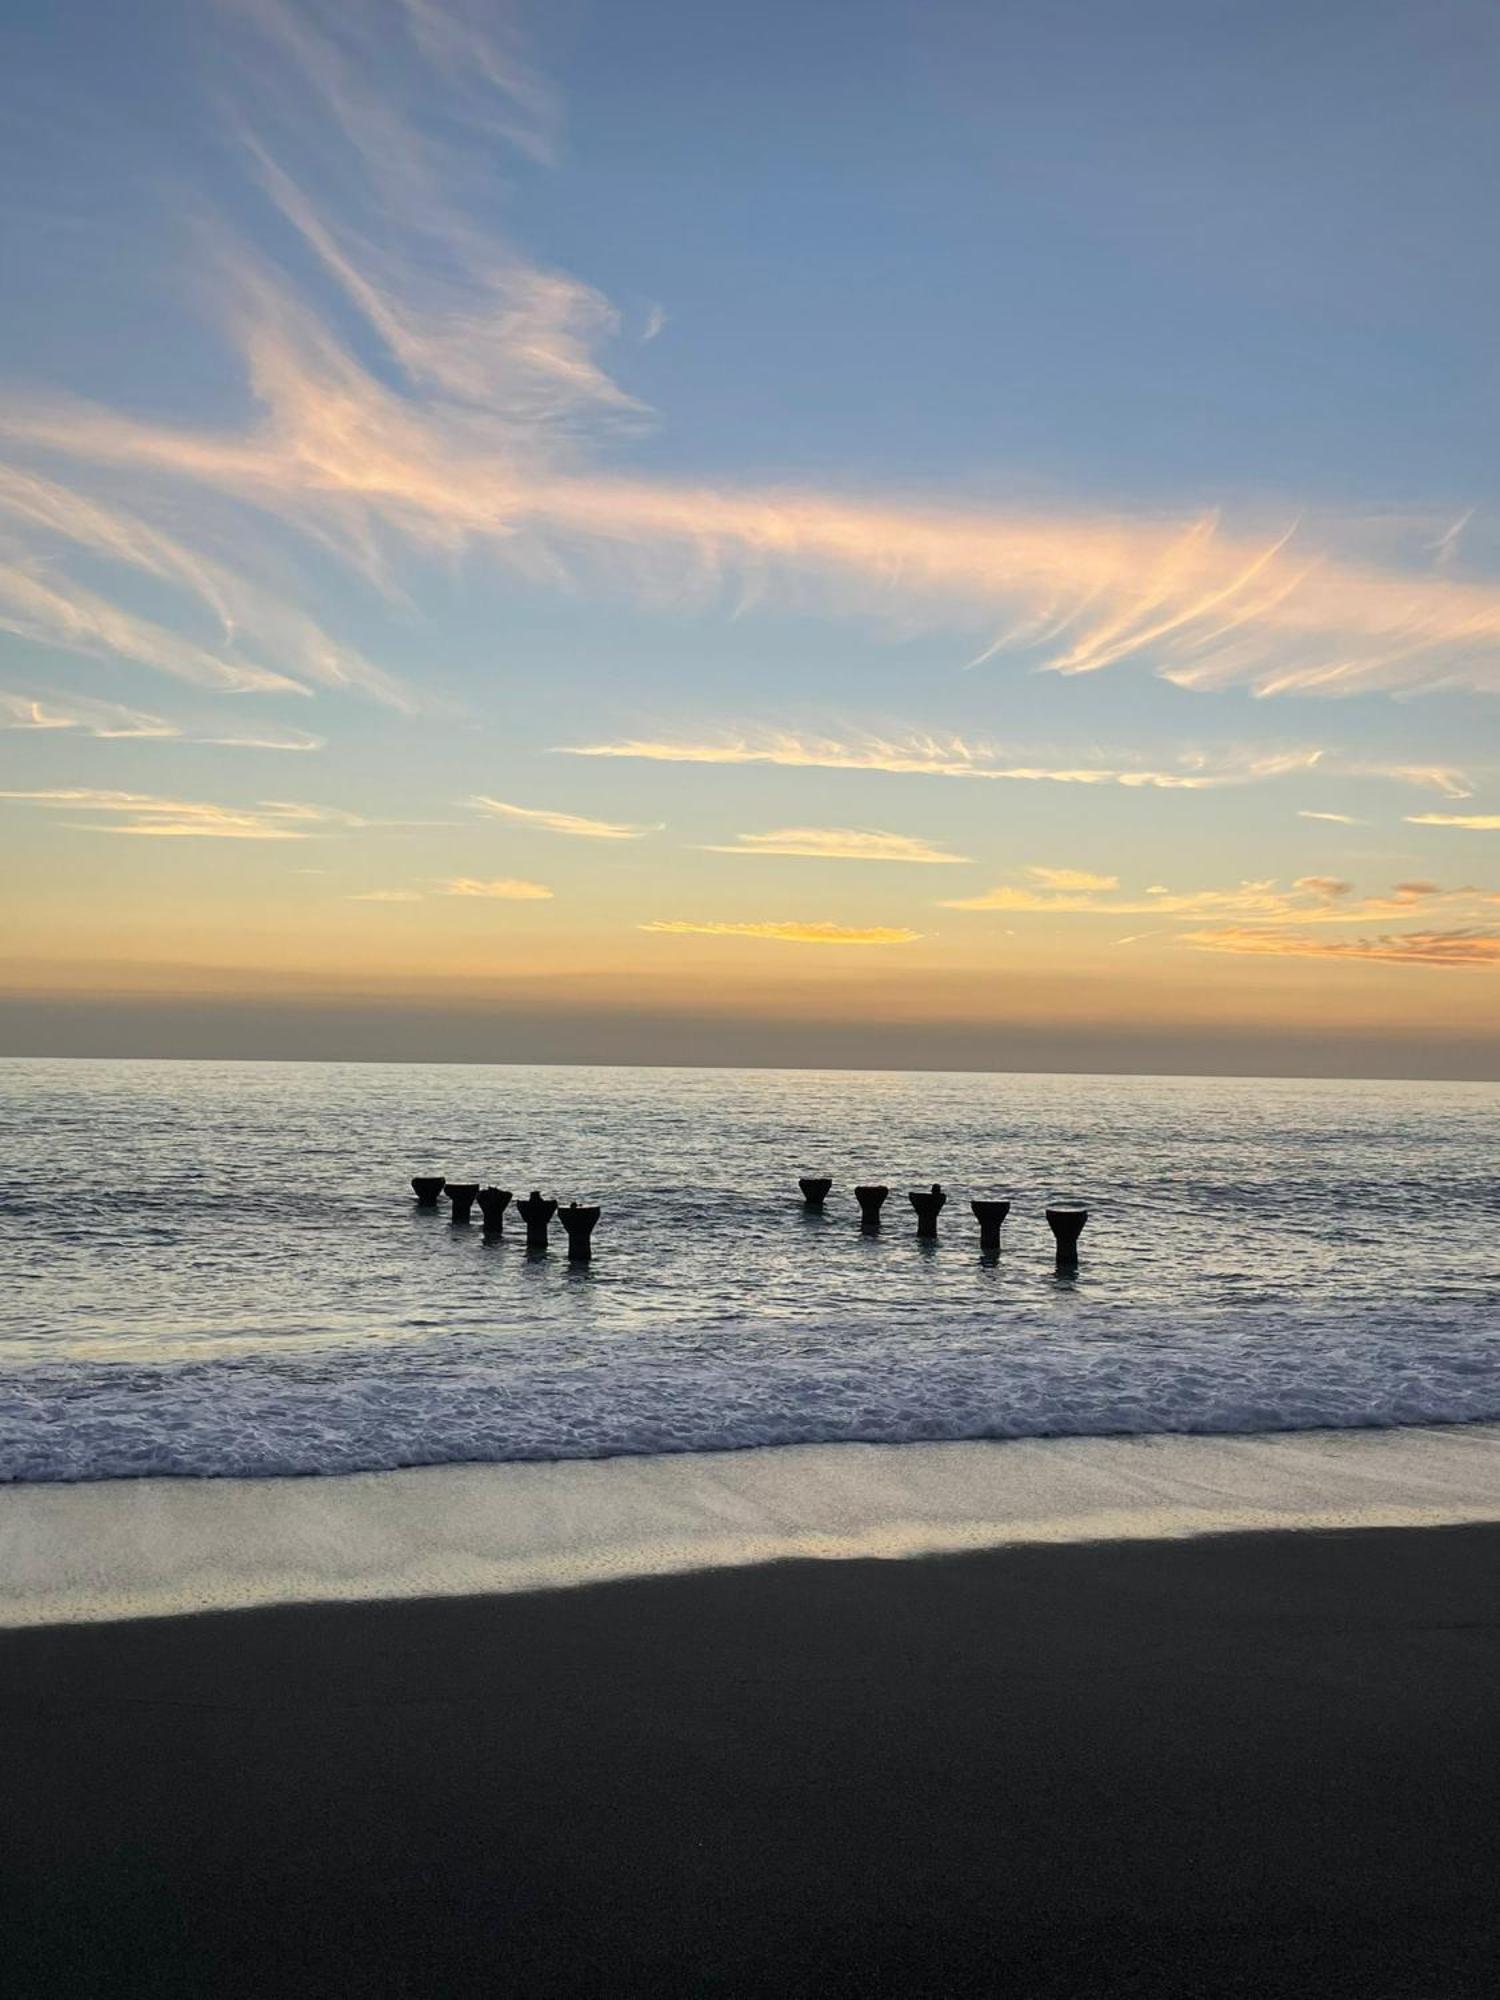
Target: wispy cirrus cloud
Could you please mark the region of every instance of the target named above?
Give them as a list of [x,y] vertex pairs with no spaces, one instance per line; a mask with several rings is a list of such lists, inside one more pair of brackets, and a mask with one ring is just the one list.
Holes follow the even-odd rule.
[[914,930],[895,927],[849,927],[830,923],[786,922],[726,922],[671,920],[657,920],[639,925],[640,930],[659,934],[733,937],[824,946],[884,946],[916,942],[922,934]]
[[[138,509],[194,520],[193,559],[231,544],[230,523],[263,522],[396,591],[409,564],[463,550],[564,587],[599,578],[659,601],[772,592],[831,611],[928,622],[972,633],[984,651],[1075,676],[1138,660],[1180,687],[1326,695],[1458,687],[1500,692],[1500,583],[1455,575],[1451,508],[1413,527],[1405,555],[1365,520],[1228,521],[1216,512],[946,504],[939,499],[746,486],[616,472],[598,454],[644,415],[600,357],[619,320],[587,283],[524,258],[494,227],[494,139],[501,136],[535,159],[548,157],[555,106],[496,19],[440,0],[384,0],[362,7],[243,0],[226,12],[225,97],[243,137],[245,166],[299,246],[282,271],[227,241],[216,245],[227,330],[256,403],[249,423],[180,428],[67,399],[11,396],[0,407],[0,429],[18,450],[72,464],[74,481],[127,480]],[[132,659],[211,684],[255,686],[269,670],[180,639],[72,582],[62,587],[24,560],[0,572],[0,608],[33,638]],[[286,272],[310,255],[342,297],[338,315]],[[136,540],[120,558],[149,572],[162,555]],[[1149,774],[1087,774],[1072,781],[1153,783]],[[290,670],[316,677],[317,645]],[[331,677],[377,692],[341,663]]]
[[1421,825],[1450,827],[1473,831],[1500,831],[1500,814],[1455,815],[1451,814],[1406,815],[1407,823]]
[[297,840],[364,827],[371,823],[358,815],[339,809],[289,801],[261,801],[251,805],[231,805],[107,789],[68,787],[62,788],[0,791],[0,799],[30,804],[52,812],[102,816],[85,822],[87,831],[158,838],[217,838],[243,840]]
[[1297,817],[1304,819],[1348,826],[1354,826],[1366,824],[1363,820],[1347,814],[1329,811],[1307,810],[1299,810]]
[[1399,783],[1407,783],[1422,789],[1437,790],[1452,799],[1465,799],[1473,795],[1473,782],[1466,772],[1454,766],[1431,763],[1353,763],[1338,768],[1337,775],[1383,778]]
[[48,572],[37,559],[28,556],[12,561],[0,561],[0,630],[26,640],[101,660],[124,659],[201,687],[240,693],[306,693],[299,683],[282,673],[230,659],[154,621],[132,613],[94,589]]
[[1376,763],[1345,759],[1337,752],[1313,745],[1273,749],[1231,745],[1212,750],[1190,745],[1154,762],[1128,757],[1096,762],[1062,762],[1053,757],[1025,756],[989,741],[917,732],[834,737],[765,728],[702,738],[627,738],[612,742],[556,746],[555,755],[700,765],[757,765],[1010,782],[1196,791],[1277,781],[1316,771],[1322,776],[1366,778],[1436,790],[1455,800],[1472,795],[1472,783],[1461,769],[1441,764]]
[[532,826],[542,831],[567,837],[614,841],[637,840],[659,830],[656,826],[609,822],[562,811],[524,807],[479,794],[467,802],[474,808],[489,816],[510,820]]
[[739,855],[929,865],[963,865],[973,858],[956,854],[916,837],[868,829],[792,827],[760,833],[739,833],[733,843],[706,846],[703,851]]
[[284,114],[290,121],[315,104],[323,123],[336,128],[358,162],[362,173],[396,212],[432,203],[438,183],[462,163],[452,150],[457,142],[421,120],[423,85],[430,80],[443,88],[443,111],[464,137],[506,142],[543,164],[554,155],[560,116],[556,96],[528,60],[512,16],[501,6],[466,4],[466,0],[400,0],[375,8],[351,9],[333,0],[226,0],[230,10],[252,26],[258,41],[238,45],[242,61],[262,61],[254,76],[262,99],[289,92]]
[[1427,545],[1436,567],[1447,568],[1452,562],[1457,552],[1460,539],[1474,517],[1475,509],[1471,507],[1465,510]]
[[181,734],[175,725],[160,717],[112,703],[70,696],[37,696],[0,689],[0,729],[74,733],[102,739],[173,739]]
[[[13,561],[0,563],[0,628],[70,651],[126,659],[186,681],[236,692],[308,692],[310,684],[361,691],[400,709],[413,705],[393,677],[372,665],[352,646],[337,640],[272,585],[252,578],[243,568],[148,521],[115,496],[90,495],[35,470],[0,462],[0,554],[11,541]],[[67,557],[74,552],[107,564],[113,572],[144,577],[175,592],[177,605],[212,630],[201,643],[131,612],[96,588],[88,588],[68,573]]]
[[[1224,531],[1214,518],[1166,523],[1127,516],[964,514],[934,506],[877,508],[832,494],[740,492],[557,471],[535,452],[543,438],[495,437],[490,417],[402,400],[324,344],[283,324],[274,338],[263,325],[246,333],[269,422],[245,440],[179,437],[72,405],[0,416],[12,436],[95,463],[131,466],[205,485],[319,530],[364,561],[383,532],[418,550],[474,546],[534,575],[576,581],[589,568],[652,594],[699,598],[730,578],[824,584],[829,608],[974,626],[1000,613],[1013,620],[1003,650],[1065,674],[1089,673],[1141,657],[1180,687],[1326,695],[1448,687],[1500,691],[1500,587],[1393,570],[1336,550],[1340,531],[1263,540]],[[326,448],[336,406],[345,449],[335,464]]]
[[316,751],[325,747],[325,739],[301,730],[267,728],[252,734],[221,735],[213,734],[195,735],[185,731],[179,733],[179,741],[200,743],[207,746],[301,753]]
[[1175,764],[1162,767],[1124,763],[1070,765],[1014,760],[994,744],[951,736],[860,737],[837,739],[776,730],[698,740],[625,739],[618,742],[558,746],[558,755],[706,765],[763,765],[983,780],[1175,790],[1199,790],[1264,781],[1311,770],[1326,754],[1320,749],[1207,753],[1196,749],[1178,752]]
[[102,740],[148,740],[291,752],[311,752],[325,747],[324,739],[300,729],[265,726],[252,733],[217,734],[210,728],[195,728],[121,705],[72,695],[34,695],[0,689],[0,729],[47,732],[67,732]]

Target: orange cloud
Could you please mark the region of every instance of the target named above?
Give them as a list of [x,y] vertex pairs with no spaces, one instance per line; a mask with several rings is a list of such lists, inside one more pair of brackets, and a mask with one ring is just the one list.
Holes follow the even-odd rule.
[[[472,878],[454,878],[433,885],[432,893],[444,897],[520,901],[551,900],[554,892],[546,886],[527,881],[507,878],[484,880]],[[357,893],[349,900],[385,903],[414,903],[426,900],[426,891],[407,887],[391,889],[375,889]]]
[[1308,937],[1281,931],[1230,927],[1190,934],[1183,941],[1200,950],[1445,967],[1500,969],[1500,932],[1476,929],[1389,934],[1359,939]]
[[1341,878],[1318,875],[1309,875],[1295,879],[1294,889],[1323,898],[1331,899],[1346,897],[1353,892],[1354,884]]
[[[1354,885],[1339,878],[1309,875],[1283,890],[1274,880],[1247,881],[1227,890],[1172,891],[1163,885],[1152,885],[1143,895],[1122,897],[1091,891],[1057,891],[1002,884],[974,897],[944,900],[939,907],[972,912],[994,911],[1051,915],[1151,916],[1181,921],[1211,915],[1236,916],[1272,923],[1290,921],[1337,924],[1411,915],[1415,909],[1439,903],[1449,907],[1472,907],[1500,900],[1495,893],[1464,887],[1446,890],[1429,881],[1397,883],[1387,895],[1354,899]],[[1050,871],[1034,869],[1027,872],[1043,880]]]
[[524,880],[505,878],[482,880],[471,878],[455,878],[439,885],[438,893],[452,897],[509,900],[544,900],[552,898],[554,892],[544,885]]
[[1036,866],[1026,871],[1035,879],[1039,881],[1048,889],[1059,892],[1076,891],[1086,892],[1109,891],[1118,888],[1118,877],[1071,868]]

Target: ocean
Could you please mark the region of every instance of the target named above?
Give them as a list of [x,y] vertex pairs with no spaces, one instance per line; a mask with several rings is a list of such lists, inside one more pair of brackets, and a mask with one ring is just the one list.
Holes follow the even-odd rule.
[[[64,1483],[155,1475],[273,1477],[444,1464],[715,1451],[765,1445],[1350,1429],[1500,1421],[1500,1088],[1486,1085],[974,1074],[10,1060],[0,1062],[5,1141],[0,1157],[0,1480]],[[528,1257],[514,1208],[498,1241],[415,1204],[408,1182],[425,1172],[602,1205],[591,1264],[569,1266],[560,1229],[547,1257]],[[1058,1274],[1043,1210],[1059,1198],[1089,1207],[1077,1274]],[[998,1258],[983,1258],[968,1202],[975,1194],[1012,1200]],[[919,1242],[905,1192],[940,1180],[950,1194],[936,1243]],[[861,1235],[852,1188],[867,1180],[892,1186],[880,1235]],[[835,1180],[822,1216],[804,1213],[796,1181],[813,1172]]]

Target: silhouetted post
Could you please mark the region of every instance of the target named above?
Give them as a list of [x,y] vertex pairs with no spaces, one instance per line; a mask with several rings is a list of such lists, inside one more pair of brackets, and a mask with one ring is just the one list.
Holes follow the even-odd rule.
[[517,1211],[525,1222],[527,1246],[528,1250],[546,1250],[548,1246],[548,1225],[558,1206],[555,1200],[545,1200],[535,1188],[528,1198],[516,1203]]
[[478,1190],[477,1201],[481,1210],[486,1234],[497,1235],[502,1234],[504,1213],[512,1198],[511,1191],[489,1187]]
[[412,1178],[411,1183],[418,1205],[425,1208],[435,1208],[446,1184],[443,1176],[419,1176]]
[[591,1233],[601,1217],[599,1206],[581,1208],[574,1202],[570,1202],[566,1207],[558,1210],[558,1219],[566,1231],[569,1245],[569,1262],[587,1262],[591,1256]]
[[799,1187],[803,1195],[806,1208],[812,1212],[822,1212],[824,1201],[832,1186],[832,1179],[828,1177],[804,1177],[799,1180]]
[[980,1225],[980,1239],[981,1249],[987,1251],[998,1251],[1000,1247],[1001,1228],[1011,1208],[1010,1201],[982,1200],[971,1200],[971,1208]]
[[881,1209],[889,1194],[889,1187],[877,1185],[855,1187],[854,1192],[861,1211],[861,1229],[866,1232],[879,1231],[881,1218]]
[[946,1203],[946,1196],[940,1184],[933,1183],[929,1191],[910,1191],[909,1200],[917,1215],[917,1234],[919,1238],[937,1238],[937,1216]]
[[446,1192],[452,1204],[452,1221],[456,1224],[469,1222],[471,1207],[479,1192],[478,1184],[462,1184],[446,1183]]
[[1078,1263],[1077,1243],[1088,1218],[1088,1211],[1081,1207],[1049,1207],[1046,1211],[1046,1218],[1056,1240],[1056,1266],[1058,1270],[1075,1270]]

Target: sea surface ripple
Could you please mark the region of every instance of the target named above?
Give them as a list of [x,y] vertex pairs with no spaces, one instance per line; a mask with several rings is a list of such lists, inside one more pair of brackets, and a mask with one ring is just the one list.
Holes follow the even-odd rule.
[[[334,1473],[446,1462],[560,1459],[848,1440],[879,1442],[1179,1432],[1227,1433],[1500,1421],[1500,1184],[1494,1169],[1500,1089],[1481,1085],[989,1075],[7,1060],[0,1067],[7,1139],[0,1165],[0,1480]],[[591,1266],[527,1257],[514,1212],[498,1242],[411,1202],[408,1177],[422,1171],[604,1204]],[[1077,1277],[1058,1277],[1042,1210],[1059,1197],[1090,1207]],[[918,1243],[904,1192],[940,1179],[951,1196],[937,1244]],[[998,1260],[980,1257],[970,1195],[1013,1200]],[[851,1189],[865,1179],[893,1187],[881,1234],[861,1236]],[[821,1219],[802,1213],[795,1180],[821,1170],[837,1183]]]

